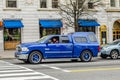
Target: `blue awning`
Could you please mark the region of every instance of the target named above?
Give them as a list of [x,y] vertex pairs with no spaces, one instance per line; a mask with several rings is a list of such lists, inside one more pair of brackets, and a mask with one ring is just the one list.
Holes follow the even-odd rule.
[[62,20],[39,20],[39,25],[40,23],[41,27],[46,28],[59,28],[63,26],[62,22],[60,21]]
[[21,21],[22,20],[3,20],[3,23],[4,27],[9,28],[20,28],[24,27]]
[[99,26],[101,25],[94,20],[78,20],[78,22],[79,26],[84,27],[94,27]]

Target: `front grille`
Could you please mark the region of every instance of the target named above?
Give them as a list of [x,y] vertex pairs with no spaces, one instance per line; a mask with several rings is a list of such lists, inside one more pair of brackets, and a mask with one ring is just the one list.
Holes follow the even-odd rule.
[[21,51],[21,47],[19,46],[17,46],[16,49],[16,51],[20,52]]

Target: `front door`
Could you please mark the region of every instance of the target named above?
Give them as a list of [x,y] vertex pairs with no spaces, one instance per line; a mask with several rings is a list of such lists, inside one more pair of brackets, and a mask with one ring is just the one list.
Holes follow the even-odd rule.
[[[73,55],[73,44],[71,43],[70,42],[68,37],[66,36],[63,36],[59,37],[59,39],[56,37],[59,41],[60,42],[54,43],[53,42],[48,44],[47,43],[47,48],[45,49],[45,53],[46,53],[48,57],[57,58],[63,58],[72,57]],[[54,38],[53,37],[53,39],[54,39]]]
[[46,45],[45,52],[48,58],[53,58],[60,57],[60,52],[61,54],[60,49],[59,36],[55,36],[49,39],[47,44]]

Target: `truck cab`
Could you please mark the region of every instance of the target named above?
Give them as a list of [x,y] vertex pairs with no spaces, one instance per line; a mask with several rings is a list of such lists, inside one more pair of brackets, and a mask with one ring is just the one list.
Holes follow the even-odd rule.
[[65,35],[50,35],[42,37],[41,39],[35,42],[29,43],[24,43],[17,45],[16,51],[15,53],[15,57],[20,60],[23,60],[25,62],[29,62],[35,64],[40,63],[42,59],[52,59],[69,58],[80,58],[81,60],[82,61],[87,62],[91,61],[92,57],[97,57],[99,50],[100,49],[99,44],[95,35],[93,32],[76,32],[71,34]]

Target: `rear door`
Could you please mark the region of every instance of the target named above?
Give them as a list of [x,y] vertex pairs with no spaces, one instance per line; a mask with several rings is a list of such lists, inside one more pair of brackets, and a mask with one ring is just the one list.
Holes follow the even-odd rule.
[[60,36],[60,45],[59,43],[60,51],[60,55],[58,56],[63,57],[72,57],[73,53],[73,43],[71,42],[70,41],[68,36]]

